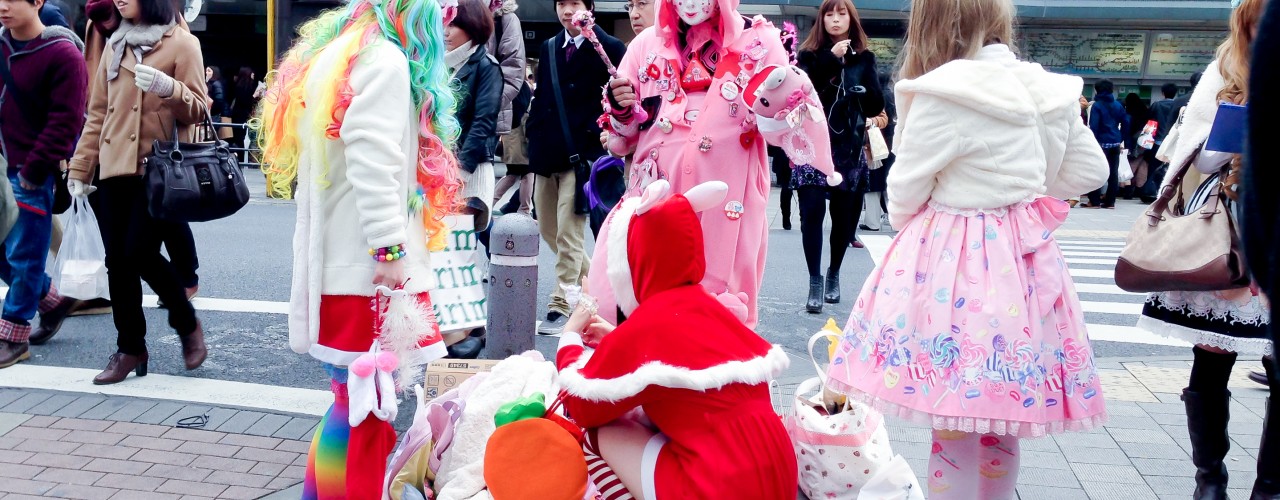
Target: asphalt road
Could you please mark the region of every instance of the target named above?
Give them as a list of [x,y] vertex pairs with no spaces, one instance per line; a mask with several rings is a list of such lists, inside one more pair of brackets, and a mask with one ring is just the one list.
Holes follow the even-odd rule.
[[[286,315],[254,312],[201,311],[211,355],[203,367],[190,373],[182,370],[177,339],[166,325],[164,310],[147,309],[152,372],[304,388],[327,389],[326,375],[317,362],[289,350]],[[258,198],[238,214],[223,220],[193,225],[200,253],[200,297],[281,303],[288,301],[292,258],[291,242],[295,215],[294,204]],[[769,255],[760,302],[760,334],[804,359],[805,341],[831,317],[843,326],[862,282],[875,265],[867,250],[850,249],[841,270],[844,302],[827,306],[823,314],[815,315],[802,311],[808,284],[797,221],[793,219],[796,230],[784,231],[775,216],[769,239]],[[45,346],[32,347],[32,364],[100,369],[114,350],[115,332],[109,316],[69,318],[61,333]],[[1074,234],[1073,240],[1085,240],[1091,230],[1115,243],[1142,209],[1136,202],[1123,202],[1117,211],[1075,209],[1065,229]],[[1097,357],[1127,357],[1186,354],[1187,348],[1134,343],[1097,341],[1094,348]],[[555,283],[553,275],[554,260],[545,246],[539,258],[541,303],[539,314],[544,316],[546,299]],[[1124,314],[1089,314],[1090,324],[1131,326],[1135,317]],[[538,347],[548,354],[554,347],[554,338],[539,338]],[[793,363],[790,375],[802,375],[811,370],[806,363]],[[261,178],[251,174],[257,196],[261,194]],[[1141,302],[1141,297],[1125,297],[1117,300],[1129,303]]]

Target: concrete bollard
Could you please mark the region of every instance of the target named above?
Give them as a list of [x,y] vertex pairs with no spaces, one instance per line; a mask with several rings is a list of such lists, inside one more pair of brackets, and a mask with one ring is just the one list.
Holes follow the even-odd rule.
[[487,294],[488,310],[486,347],[481,356],[486,359],[502,359],[534,349],[536,326],[538,271],[537,257],[540,245],[540,235],[536,221],[527,215],[514,213],[497,218],[493,225],[490,240],[490,266],[489,289]]

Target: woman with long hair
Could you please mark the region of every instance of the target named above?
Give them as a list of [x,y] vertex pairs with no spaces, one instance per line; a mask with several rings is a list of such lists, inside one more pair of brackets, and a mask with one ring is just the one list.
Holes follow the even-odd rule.
[[[233,96],[230,113],[233,123],[240,124],[246,124],[256,109],[258,98],[255,94],[258,84],[252,69],[248,67],[241,67],[234,80]],[[232,141],[233,147],[244,147],[247,133],[247,127],[235,127]]]
[[[836,170],[843,175],[843,183],[828,187],[825,175],[808,165],[796,166],[791,180],[798,193],[803,248],[810,278],[810,286],[806,309],[810,313],[821,313],[824,303],[840,303],[839,274],[844,256],[849,246],[862,247],[855,239],[857,226],[869,180],[867,160],[864,150],[868,118],[874,118],[884,110],[884,98],[878,79],[874,54],[867,49],[868,41],[860,23],[860,18],[851,0],[825,0],[819,8],[818,19],[799,51],[797,65],[810,76],[828,116],[829,133]],[[821,267],[823,227],[829,199],[832,222],[830,237],[830,258],[824,283]]]
[[1039,65],[1018,60],[1011,48],[1015,10],[1012,0],[914,0],[895,91],[898,116],[895,166],[887,177],[889,217],[899,231],[881,264],[868,276],[828,370],[829,387],[885,412],[933,427],[933,441],[927,476],[930,500],[966,499],[1003,500],[1016,499],[1021,439],[1099,427],[1106,418],[1106,410],[1079,300],[1052,233],[1070,212],[1062,198],[1102,185],[1108,173],[1106,161],[1090,130],[1080,121],[1078,99],[1084,82],[1078,77],[1048,73]]
[[[429,249],[443,247],[447,230],[441,219],[455,209],[459,187],[457,159],[452,151],[459,135],[443,33],[450,20],[436,0],[357,0],[308,21],[272,76],[262,109],[260,143],[272,190],[287,196],[296,182],[297,215],[290,317],[290,346],[296,353],[309,354],[326,366],[336,401],[322,421],[311,448],[303,494],[306,499],[378,499],[387,457],[396,439],[391,424],[395,402],[384,399],[395,389],[382,386],[378,397],[362,369],[348,367],[371,350],[394,350],[403,374],[446,354],[433,314],[429,294],[436,284],[429,260]],[[420,325],[392,349],[387,331],[380,332],[387,294],[390,288],[391,300],[406,306],[395,323]],[[380,346],[374,340],[381,335],[389,342]]]
[[143,313],[141,280],[145,280],[167,306],[169,323],[181,340],[185,367],[190,371],[199,367],[207,356],[202,327],[184,289],[179,271],[159,253],[164,236],[190,232],[188,224],[154,220],[148,212],[143,176],[146,167],[143,161],[155,140],[182,140],[192,137],[194,125],[204,121],[209,110],[205,85],[206,77],[199,41],[179,25],[179,11],[169,0],[118,0],[115,4],[123,20],[107,41],[98,75],[92,77],[88,119],[70,167],[71,194],[87,195],[96,173],[99,202],[97,214],[105,248],[114,323],[117,329],[117,348],[104,371],[94,378],[94,384],[117,384],[134,371],[140,376],[147,374],[146,320]]
[[[1149,294],[1137,327],[1195,344],[1188,387],[1183,390],[1193,461],[1197,469],[1195,499],[1226,499],[1229,475],[1223,460],[1231,445],[1228,429],[1231,393],[1226,387],[1238,354],[1259,356],[1271,352],[1271,341],[1267,336],[1271,306],[1255,284],[1238,289],[1206,292],[1172,291]],[[1251,48],[1267,0],[1244,0],[1231,15],[1229,34],[1192,93],[1180,125],[1178,146],[1170,159],[1171,170],[1194,160],[1193,173],[1198,171],[1204,179],[1171,187],[1182,190],[1186,197],[1185,214],[1197,210],[1222,188],[1227,198],[1219,200],[1231,216],[1237,216],[1235,197],[1240,185],[1240,155],[1204,149],[1220,103],[1248,104]],[[1280,430],[1277,387],[1272,386],[1257,464],[1257,478],[1251,499],[1273,499],[1280,496]],[[1174,176],[1166,176],[1164,190]],[[1270,373],[1273,364],[1263,363]]]
[[210,109],[214,122],[217,123],[226,111],[226,99],[224,85],[221,70],[218,66],[207,66],[205,70],[206,84],[211,104]]

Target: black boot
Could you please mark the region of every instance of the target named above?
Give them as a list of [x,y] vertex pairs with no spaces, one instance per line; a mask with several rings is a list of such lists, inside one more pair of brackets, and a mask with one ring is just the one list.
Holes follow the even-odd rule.
[[[1280,387],[1272,386],[1271,395],[1267,400],[1267,411],[1258,456],[1258,475],[1253,488],[1250,500],[1280,500],[1280,396]],[[1268,360],[1264,365],[1269,375],[1274,375],[1272,360]]]
[[810,287],[808,299],[806,303],[806,311],[810,313],[817,314],[821,313],[823,308],[823,276],[810,276]]
[[825,291],[824,298],[825,302],[835,304],[840,302],[841,298],[838,272],[828,269],[828,272],[825,283]]
[[1184,389],[1182,396],[1186,410],[1189,434],[1192,445],[1192,462],[1197,468],[1196,477],[1196,488],[1193,494],[1194,500],[1227,500],[1228,474],[1223,460],[1230,447],[1227,428],[1229,413],[1230,392],[1224,389],[1217,393],[1202,393]]

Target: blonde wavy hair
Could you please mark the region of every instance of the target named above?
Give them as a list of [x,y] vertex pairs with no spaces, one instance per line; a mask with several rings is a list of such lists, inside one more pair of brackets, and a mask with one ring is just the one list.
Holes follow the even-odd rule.
[[983,46],[994,44],[1013,45],[1015,8],[1011,0],[913,0],[908,28],[899,71],[899,79],[915,79],[948,62],[959,59],[972,59]]
[[1248,100],[1248,83],[1252,53],[1251,49],[1259,23],[1264,13],[1268,0],[1244,0],[1233,12],[1229,20],[1230,31],[1228,37],[1217,49],[1217,58],[1219,62],[1219,70],[1226,84],[1218,94],[1218,100],[1244,105]]

